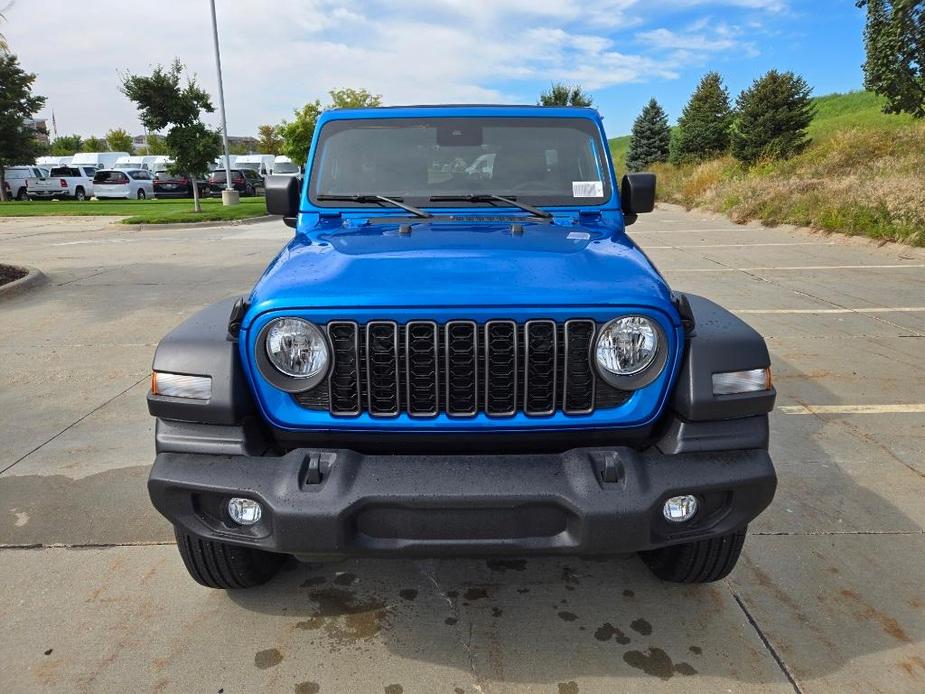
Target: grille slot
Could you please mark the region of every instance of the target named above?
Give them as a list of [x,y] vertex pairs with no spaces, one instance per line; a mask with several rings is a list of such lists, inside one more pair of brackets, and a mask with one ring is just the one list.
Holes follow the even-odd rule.
[[442,325],[430,320],[414,320],[400,326],[392,321],[379,320],[360,325],[352,321],[331,321],[326,328],[332,351],[331,373],[325,386],[292,396],[304,408],[346,417],[367,413],[375,417],[394,417],[404,412],[413,417],[432,417],[442,413],[455,417],[472,417],[481,412],[492,417],[510,417],[522,411],[532,417],[552,416],[557,410],[572,416],[621,406],[633,393],[616,389],[596,377],[591,361],[597,325],[590,319],[573,319],[560,324],[544,318],[519,324],[512,320],[491,320],[481,325],[469,320],[455,320]]
[[361,408],[361,396],[359,370],[359,330],[356,323],[348,321],[338,321],[329,323],[327,328],[333,356],[332,370],[328,380],[328,397],[330,410],[333,415],[359,415]]
[[476,324],[471,321],[450,321],[445,326],[446,398],[446,412],[452,416],[473,416],[477,413],[478,393],[478,332]]
[[405,366],[407,394],[407,412],[413,416],[434,416],[438,413],[440,380],[439,373],[439,335],[436,323],[428,321],[413,321],[408,323],[405,329]]
[[366,335],[366,363],[368,412],[377,416],[397,416],[400,409],[399,394],[400,390],[399,375],[399,350],[398,327],[396,323],[389,321],[374,321],[367,324]]
[[558,369],[558,337],[556,324],[550,320],[531,320],[525,324],[524,375],[524,411],[529,415],[551,415],[555,412]]
[[591,352],[595,330],[595,322],[588,320],[571,320],[566,322],[564,333],[565,343],[564,348],[565,354],[563,380],[564,384],[562,409],[568,414],[586,414],[593,411],[595,402],[595,378],[591,365]]
[[516,322],[505,320],[494,320],[486,323],[484,331],[485,377],[484,389],[485,399],[485,413],[494,416],[513,416],[517,410],[518,342],[518,331]]

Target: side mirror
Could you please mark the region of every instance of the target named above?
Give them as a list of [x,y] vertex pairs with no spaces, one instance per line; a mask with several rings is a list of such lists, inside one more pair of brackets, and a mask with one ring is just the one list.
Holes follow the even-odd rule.
[[624,175],[621,184],[621,202],[626,225],[634,223],[638,214],[653,212],[655,206],[656,180],[655,174],[649,173],[633,173]]
[[286,224],[295,228],[295,220],[299,212],[300,192],[300,181],[296,177],[272,175],[265,179],[265,193],[267,212],[272,215],[282,215]]

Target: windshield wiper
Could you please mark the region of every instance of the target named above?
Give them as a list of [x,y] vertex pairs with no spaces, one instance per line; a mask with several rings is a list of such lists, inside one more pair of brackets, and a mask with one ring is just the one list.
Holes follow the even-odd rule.
[[429,218],[434,216],[428,212],[402,202],[402,198],[393,198],[381,195],[371,194],[339,195],[329,195],[323,194],[315,197],[322,201],[348,201],[360,203],[381,202],[400,208],[418,217],[425,218]]
[[522,202],[518,202],[514,196],[507,197],[495,194],[485,193],[487,194],[440,195],[429,197],[430,201],[435,202],[465,201],[466,202],[490,202],[497,201],[520,209],[538,217],[548,219],[554,216],[549,212]]

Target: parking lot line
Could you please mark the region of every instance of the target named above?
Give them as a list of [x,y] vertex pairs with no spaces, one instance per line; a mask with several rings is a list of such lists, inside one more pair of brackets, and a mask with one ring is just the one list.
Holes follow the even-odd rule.
[[826,265],[808,266],[770,266],[736,267],[698,268],[665,268],[667,272],[714,273],[719,272],[743,272],[766,271],[806,271],[839,270],[886,269],[908,269],[925,268],[925,264],[887,264],[883,265],[844,265],[830,266]]
[[808,415],[813,414],[886,414],[909,413],[925,413],[925,403],[917,404],[892,404],[870,405],[807,405],[777,406],[777,411],[783,414]]
[[858,313],[865,314],[888,313],[906,313],[925,312],[925,307],[862,307],[860,308],[844,308],[824,309],[820,308],[808,309],[731,309],[733,313],[744,315],[779,314],[804,314],[808,315],[823,314],[845,314]]
[[837,242],[776,242],[772,243],[749,243],[727,244],[696,244],[682,245],[640,246],[643,250],[663,250],[674,249],[678,250],[687,249],[747,248],[762,247],[780,247],[803,246],[828,246],[837,245]]

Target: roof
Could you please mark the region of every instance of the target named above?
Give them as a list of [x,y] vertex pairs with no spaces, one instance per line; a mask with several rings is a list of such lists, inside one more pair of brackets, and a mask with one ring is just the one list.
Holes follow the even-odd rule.
[[491,104],[445,104],[441,105],[420,105],[373,107],[349,109],[332,109],[323,113],[320,120],[340,120],[364,118],[407,118],[436,117],[510,117],[525,116],[536,117],[541,112],[544,117],[562,118],[567,117],[600,120],[600,115],[596,109],[588,107],[556,106],[551,107],[531,105]]

